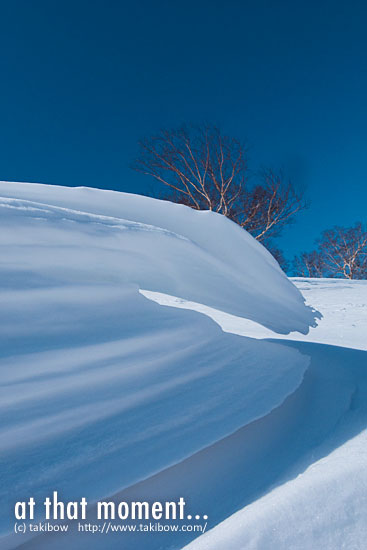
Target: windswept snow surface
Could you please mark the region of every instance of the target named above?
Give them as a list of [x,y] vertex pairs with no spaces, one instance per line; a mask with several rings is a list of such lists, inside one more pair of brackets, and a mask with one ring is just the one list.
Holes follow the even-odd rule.
[[[3,182],[0,186],[1,206],[14,213],[16,209],[21,217],[28,218],[28,225],[37,224],[41,244],[46,237],[45,245],[55,248],[59,244],[68,247],[73,238],[73,229],[84,225],[83,240],[74,244],[75,254],[94,256],[89,264],[85,257],[85,268],[82,273],[79,266],[72,275],[81,279],[86,275],[92,280],[100,278],[105,282],[108,271],[111,282],[119,283],[132,281],[144,289],[161,292],[210,306],[257,322],[277,332],[286,334],[292,331],[307,333],[310,326],[316,326],[317,317],[312,307],[306,307],[301,293],[291,284],[273,257],[246,232],[223,216],[210,212],[198,212],[184,206],[137,195],[92,189]],[[97,252],[104,249],[104,260],[112,263],[102,266]],[[96,239],[96,245],[85,250],[87,237]],[[34,232],[24,244],[32,249]],[[70,239],[65,243],[64,233],[68,231]],[[11,274],[8,270],[4,275],[6,281]],[[52,231],[48,238],[43,234]],[[63,225],[59,229],[58,220]],[[93,275],[88,272],[93,267]],[[60,264],[63,259],[60,253]]]
[[[13,529],[13,503],[33,496],[38,503],[57,489],[63,501],[86,499],[90,502],[112,494],[173,466],[278,408],[301,384],[309,362],[308,355],[278,343],[267,343],[224,333],[213,321],[196,312],[165,308],[140,295],[139,289],[166,293],[241,315],[284,334],[294,329],[305,333],[318,316],[262,246],[234,224],[217,214],[197,212],[185,207],[138,196],[81,188],[74,189],[30,184],[1,183],[0,188],[1,257],[0,278],[1,381],[0,396],[1,534],[8,535]],[[18,534],[0,542],[1,548],[14,548],[23,541]],[[79,541],[69,547],[80,548]]]
[[[289,550],[331,550],[342,549],[365,550],[367,537],[367,327],[367,281],[351,281],[331,279],[293,279],[305,297],[324,314],[318,328],[311,330],[308,336],[290,335],[283,343],[309,355],[311,362],[301,386],[277,409],[253,425],[258,435],[262,433],[265,440],[270,436],[265,427],[271,425],[274,444],[270,442],[271,450],[261,447],[256,461],[248,460],[248,451],[243,453],[242,465],[237,467],[236,481],[246,479],[240,490],[233,489],[235,504],[231,510],[237,512],[189,545],[186,550]],[[279,337],[259,325],[195,304],[189,304],[167,296],[151,294],[151,298],[171,306],[202,310],[228,331],[238,334],[250,334],[254,338]],[[244,447],[254,449],[249,425],[239,436]],[[254,495],[251,479],[263,480],[261,490]],[[269,470],[275,472],[266,483]]]
[[[242,487],[243,508],[235,507],[238,511],[187,546],[184,550],[225,550],[229,548],[239,550],[334,550],[345,549],[362,550],[366,548],[367,528],[367,352],[318,344],[298,343],[297,349],[308,352],[311,358],[311,365],[301,386],[280,409],[268,415],[267,421],[274,426],[279,414],[287,410],[294,415],[290,427],[284,415],[282,425],[275,424],[276,444],[267,461],[261,453],[258,464],[250,464],[252,475],[258,480],[269,472],[266,467],[278,469],[277,476],[253,498],[248,487]],[[284,469],[278,467],[285,462],[289,462]]]

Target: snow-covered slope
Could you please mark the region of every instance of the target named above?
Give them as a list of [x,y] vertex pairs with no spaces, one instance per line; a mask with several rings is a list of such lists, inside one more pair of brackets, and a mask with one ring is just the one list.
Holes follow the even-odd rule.
[[[213,321],[198,313],[164,308],[141,295],[139,289],[169,293],[247,317],[283,333],[292,330],[307,332],[317,315],[263,247],[235,225],[219,215],[192,211],[188,208],[138,196],[82,188],[74,189],[28,184],[1,183],[0,188],[1,261],[0,268],[0,320],[1,348],[0,413],[1,481],[0,490],[2,533],[11,532],[13,502],[33,496],[38,501],[57,489],[65,500],[95,499],[108,496],[177,463],[261,417],[280,405],[301,383],[309,361],[307,355],[276,343],[266,343],[224,333]],[[5,542],[10,547],[19,544],[19,536]]]
[[[208,515],[208,532],[190,543],[189,550],[274,550],[364,549],[366,537],[367,445],[365,430],[367,419],[367,359],[364,327],[367,299],[367,284],[341,281],[295,280],[310,305],[259,243],[221,216],[138,196],[81,188],[75,189],[36,185],[1,183],[0,188],[0,291],[1,367],[0,394],[0,486],[2,550],[20,547],[31,550],[85,549],[136,550],[180,549],[198,536],[198,532],[130,533],[106,538],[105,534],[78,533],[74,522],[67,534],[12,535],[14,502],[34,496],[38,501],[58,489],[64,500],[79,500],[84,495],[89,502],[107,496],[115,500],[172,500],[184,495],[191,512]],[[315,306],[324,316],[317,328]]]
[[[357,349],[340,348],[334,345],[316,344],[311,341],[318,337],[317,330],[309,336],[310,342],[290,342],[289,337],[281,343],[309,357],[310,365],[300,386],[276,409],[179,463],[116,494],[113,500],[168,500],[184,494],[191,509],[209,515],[208,524],[209,532],[192,543],[190,550],[257,549],[333,550],[341,548],[364,550],[366,537],[367,446],[365,429],[367,422],[366,354],[365,350],[363,304],[367,304],[367,282],[299,280],[296,284],[302,286],[309,302],[317,304],[324,315],[321,325],[325,342],[335,342],[334,317],[344,346],[347,341]],[[123,538],[108,538],[108,549],[180,549],[198,534],[185,532],[140,534],[125,533]],[[42,535],[23,546],[30,550],[63,550],[66,546],[80,550],[106,548],[106,537],[101,534],[80,534],[74,529],[65,536]],[[231,317],[232,328],[245,333],[248,320]],[[229,322],[228,315],[215,311],[217,321]],[[338,322],[341,314],[345,324]]]
[[[57,245],[68,247],[68,259],[79,262],[71,276],[94,281],[99,278],[105,281],[107,272],[114,283],[133,282],[146,290],[162,292],[200,303],[253,320],[279,333],[288,333],[292,331],[308,332],[310,326],[316,326],[314,309],[305,306],[303,297],[287,278],[271,255],[246,232],[223,216],[210,212],[198,212],[184,206],[136,195],[86,188],[69,188],[54,186],[2,182],[0,186],[2,213],[10,229],[22,219],[23,233],[28,228],[33,230],[27,241],[22,236],[22,244],[31,250],[35,237],[44,248],[48,245],[48,252]],[[51,258],[39,254],[38,259],[48,271],[58,269],[57,261],[67,269],[71,269],[57,250]],[[80,240],[75,243],[72,251],[69,245],[76,238],[73,234],[74,227],[78,232],[83,225],[85,230]],[[13,241],[9,241],[8,234],[1,234],[2,243],[17,245],[15,232]],[[9,268],[4,275],[6,282],[11,274]],[[101,250],[105,266],[98,255]],[[89,244],[95,239],[94,247]]]
[[[235,488],[232,493],[237,501],[232,510],[237,512],[188,546],[186,550],[226,550],[231,547],[240,550],[285,550],[290,548],[298,550],[333,550],[341,548],[364,550],[367,537],[367,346],[366,339],[367,317],[367,281],[353,281],[322,279],[295,279],[295,283],[309,301],[324,314],[319,328],[311,330],[308,336],[287,336],[287,344],[310,357],[311,363],[301,386],[280,408],[263,419],[257,427],[267,438],[266,423],[272,426],[272,438],[276,432],[275,441],[265,455],[262,447],[256,463],[243,462],[237,469],[237,480],[250,480],[250,485],[243,484],[237,495]],[[255,338],[279,337],[253,323],[209,309],[204,311],[228,330],[238,334],[250,333]],[[251,486],[251,478],[264,479],[270,469],[277,471],[255,496]],[[252,441],[246,428],[239,436],[244,447]],[[155,300],[173,305],[172,298],[154,295]],[[203,308],[194,304],[181,303],[180,307]],[[290,338],[300,340],[304,342],[290,342]]]

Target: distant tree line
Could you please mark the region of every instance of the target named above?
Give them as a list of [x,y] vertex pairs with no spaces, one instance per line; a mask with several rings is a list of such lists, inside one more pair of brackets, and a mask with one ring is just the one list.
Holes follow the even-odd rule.
[[256,174],[250,174],[246,147],[238,140],[222,133],[215,125],[191,125],[168,130],[161,130],[157,135],[141,140],[139,154],[132,167],[136,170],[150,176],[163,185],[156,187],[154,195],[201,210],[210,210],[224,215],[246,230],[271,251],[283,268],[287,267],[281,250],[274,246],[273,239],[278,236],[286,225],[293,222],[297,213],[307,207],[303,192],[290,181],[285,178],[282,172],[267,168]]
[[295,258],[293,266],[293,271],[296,276],[313,277],[323,277],[357,279],[367,279],[367,228],[361,223],[357,223],[353,226],[348,228],[338,226],[323,232],[320,239],[316,242],[317,246],[316,249],[310,252],[305,252]]

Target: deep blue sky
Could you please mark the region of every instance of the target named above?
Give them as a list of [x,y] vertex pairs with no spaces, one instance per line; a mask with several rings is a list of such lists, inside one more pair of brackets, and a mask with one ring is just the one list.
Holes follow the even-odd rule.
[[262,166],[282,167],[295,181],[306,185],[312,206],[279,241],[288,256],[312,246],[320,231],[336,224],[346,225],[366,218],[367,190],[367,3],[363,0],[237,0],[155,1],[70,0],[2,0],[0,4],[0,77],[0,179],[71,185],[85,185],[144,193],[151,183],[145,176],[132,172],[129,167],[137,150],[137,140],[162,128],[188,122],[208,121],[219,124],[224,131],[247,141],[253,170]]

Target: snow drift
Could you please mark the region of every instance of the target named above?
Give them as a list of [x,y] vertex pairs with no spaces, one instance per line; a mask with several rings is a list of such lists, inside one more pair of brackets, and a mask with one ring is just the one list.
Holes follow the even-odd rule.
[[[37,501],[57,489],[65,500],[102,498],[164,470],[271,411],[300,385],[309,359],[297,350],[223,333],[215,323],[198,313],[161,307],[142,296],[138,289],[168,293],[241,315],[283,334],[293,329],[306,333],[317,316],[265,249],[241,229],[221,216],[143,197],[83,188],[74,189],[30,184],[1,183],[0,188],[1,257],[0,280],[1,380],[0,385],[1,507],[8,512],[2,516],[1,530],[4,535],[12,529],[13,502],[34,496]],[[10,547],[20,542],[11,540]]]
[[[344,548],[358,550],[364,550],[367,533],[366,517],[367,503],[367,352],[363,351],[313,343],[293,342],[289,345],[307,354],[312,361],[301,385],[279,408],[260,420],[255,433],[263,436],[259,455],[256,448],[256,438],[245,428],[239,437],[242,447],[247,449],[255,443],[255,460],[247,460],[247,453],[241,453],[244,460],[232,477],[243,484],[241,491],[232,490],[236,498],[242,498],[242,505],[232,506],[233,514],[187,546],[187,550],[226,550],[231,547],[240,550],[289,550],[334,550]],[[328,328],[333,339],[333,324]],[[267,437],[271,428],[271,437]]]
[[[68,246],[69,259],[74,261],[81,256],[71,276],[84,280],[106,280],[107,275],[114,283],[132,282],[147,290],[162,292],[204,304],[257,322],[279,333],[299,332],[307,333],[310,326],[315,326],[317,316],[312,308],[305,305],[301,293],[291,284],[274,259],[260,244],[245,231],[223,216],[212,212],[198,212],[184,206],[137,195],[85,188],[76,188],[4,182],[0,184],[3,212],[7,207],[15,216],[7,217],[9,226],[18,224],[20,216],[24,224],[23,229],[34,227],[33,235],[22,241],[23,248],[28,244],[28,254],[34,254],[32,238],[36,237],[40,245],[48,246],[48,254],[58,244]],[[56,251],[51,259],[38,255],[45,268],[58,269],[55,256],[59,255],[59,264],[70,270],[72,266],[64,265],[62,256]],[[74,244],[74,255],[69,245],[73,238],[73,229],[85,225],[81,241]],[[16,246],[16,241],[9,240],[8,233],[0,236],[5,244]],[[98,255],[100,250],[107,265],[103,265]],[[4,278],[12,277],[9,267]],[[62,228],[58,227],[57,220],[62,223]]]

